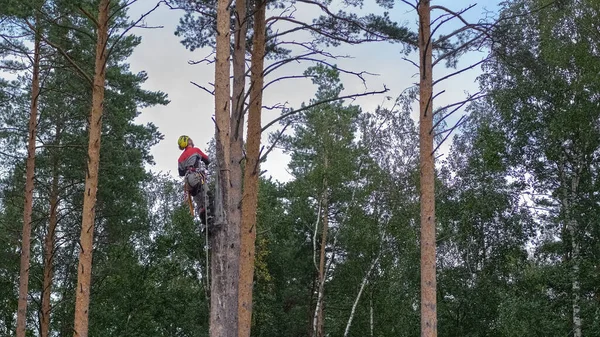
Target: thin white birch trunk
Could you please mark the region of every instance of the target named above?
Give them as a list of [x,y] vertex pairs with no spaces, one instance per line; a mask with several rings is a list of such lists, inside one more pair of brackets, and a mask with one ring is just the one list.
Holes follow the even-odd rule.
[[[346,326],[344,334],[344,337],[348,336],[350,329],[356,310],[356,308],[359,302],[360,298],[367,283],[371,273],[374,268],[377,264],[379,260],[381,255],[381,250],[376,259],[372,263],[369,269],[363,278],[359,291],[355,300],[352,307],[351,313]],[[371,304],[372,306],[372,301]],[[371,318],[372,320],[372,315]]]

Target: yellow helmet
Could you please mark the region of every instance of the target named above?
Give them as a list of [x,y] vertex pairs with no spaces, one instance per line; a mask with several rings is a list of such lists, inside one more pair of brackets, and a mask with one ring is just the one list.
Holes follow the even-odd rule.
[[184,150],[188,145],[190,138],[189,136],[183,135],[179,137],[178,141],[178,145],[180,150]]

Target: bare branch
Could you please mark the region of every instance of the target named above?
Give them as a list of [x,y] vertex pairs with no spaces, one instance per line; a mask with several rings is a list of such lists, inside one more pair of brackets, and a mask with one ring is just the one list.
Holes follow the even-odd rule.
[[[128,2],[126,0],[123,5],[119,6],[118,7],[119,2],[114,6],[113,6],[108,10],[111,10],[112,12],[109,17],[109,21],[116,15],[122,11],[124,9],[138,1],[136,0],[132,0]],[[115,8],[117,9],[113,11],[113,9]]]
[[417,6],[416,4],[412,4],[406,0],[402,0],[400,1],[408,5],[415,10],[417,10]]
[[487,96],[489,94],[480,94],[482,93],[481,91],[471,95],[466,99],[462,101],[457,102],[438,108],[436,112],[437,113],[443,110],[446,110],[453,107],[479,99]]
[[405,57],[402,57],[402,60],[404,60],[410,63],[417,68],[420,68],[418,64],[415,64],[417,63]]
[[303,79],[317,77],[315,76],[296,75],[291,75],[293,76],[283,76],[275,79],[267,83],[263,88],[264,91],[268,86],[269,86],[274,83],[288,79]]
[[452,133],[452,132],[463,124],[467,120],[465,115],[464,115],[462,116],[461,116],[457,123],[451,128],[438,133],[439,134],[447,133],[445,137],[443,139],[436,147],[433,151],[432,156],[438,149],[448,138]]
[[288,17],[272,17],[268,19],[270,19],[286,21],[295,24],[299,26],[289,30],[279,35],[279,36],[293,32],[299,30],[304,29],[312,31],[317,34],[328,38],[332,40],[342,42],[353,45],[358,44],[365,42],[383,41],[387,38],[381,35],[368,31],[364,26],[357,23],[363,30],[368,32],[377,38],[358,38],[352,39],[347,36],[345,37],[332,34],[324,31],[317,25],[312,24],[310,25],[298,20]]
[[301,60],[305,58],[306,57],[317,54],[316,52],[310,52],[308,53],[302,54],[297,56],[281,60],[278,61],[273,63],[266,67],[263,71],[263,76],[265,76],[286,64],[292,62]]
[[278,110],[285,109],[288,103],[288,102],[284,103],[278,103],[272,106],[262,106],[262,109],[269,110]]
[[434,81],[432,85],[434,86],[439,83],[445,80],[464,72],[470,70],[486,61],[489,58],[485,58],[469,66],[450,74],[443,77]]
[[318,49],[315,43],[311,41],[309,42],[284,41],[281,41],[276,43],[277,46],[282,45],[294,45],[302,47],[316,54],[322,55],[326,57],[335,59],[342,58],[353,58],[349,55],[334,55],[324,50]]
[[[205,87],[194,82],[195,81],[190,81],[190,83],[199,88],[214,96],[214,91],[215,90],[211,91]],[[210,84],[214,86],[212,83],[208,83]]]
[[349,98],[354,99],[358,97],[366,96],[385,93],[390,90],[384,86],[383,90],[376,91],[372,91],[359,94],[352,94],[324,100],[319,101],[296,110],[291,111],[280,116],[280,117],[276,118],[270,122],[261,129],[261,133],[274,124],[286,118],[295,114],[309,109],[319,105],[328,103]]
[[[455,13],[453,12],[449,12],[439,17],[449,16],[443,20],[435,26],[431,33],[432,37],[438,29],[446,23],[456,18],[462,18],[462,14],[473,8],[475,5],[474,3],[466,8],[459,11]],[[442,38],[438,39],[438,43],[445,41],[462,31],[470,29],[474,25],[464,22],[465,26],[458,29],[448,35],[447,35]],[[432,10],[433,12],[435,6],[432,6]],[[436,18],[434,21],[438,20]]]
[[[189,60],[188,63],[190,65],[195,65],[204,63],[209,64],[211,64],[215,62],[215,59],[213,55],[215,55],[215,51],[213,50],[211,53],[204,58],[198,61],[193,61]],[[213,56],[212,58],[210,57]]]
[[[158,2],[154,7],[143,14],[131,25],[123,31],[113,43],[111,47],[109,48],[107,53],[106,60],[107,62],[110,57],[114,48],[127,33],[132,29],[136,27],[140,27],[137,25],[142,21],[149,15],[153,12],[160,6],[161,2]],[[129,4],[124,6],[125,7],[133,3],[138,0],[132,0]],[[122,10],[122,6],[118,11]]]
[[[258,162],[263,162],[265,161],[267,156],[275,147],[279,141],[282,137],[287,128],[291,125],[291,121],[289,121],[286,124],[278,134],[268,149],[263,155],[259,155],[259,159],[260,158]],[[262,150],[261,148],[261,152],[262,154]]]
[[430,130],[430,132],[432,131],[446,119],[462,108],[466,103],[472,102],[482,97],[487,96],[485,95],[475,96],[478,94],[471,96],[465,100],[452,104],[449,105],[445,107],[438,109],[434,114],[440,113],[447,110],[449,106],[456,106],[453,110],[448,113],[441,118],[432,126],[432,130]]
[[484,34],[479,34],[472,39],[467,41],[461,45],[441,55],[434,60],[431,67],[435,67],[438,63],[447,58],[456,55],[484,36]]
[[[442,10],[454,16],[452,17],[458,18],[464,25],[469,27],[470,28],[479,31],[484,34],[489,35],[489,30],[485,29],[482,28],[477,25],[469,23],[466,19],[463,18],[461,14],[465,12],[463,11],[459,12],[455,12],[443,6],[439,5],[433,5],[430,7],[431,11],[438,10]],[[473,7],[475,5],[471,5],[471,6],[467,8],[467,10]]]

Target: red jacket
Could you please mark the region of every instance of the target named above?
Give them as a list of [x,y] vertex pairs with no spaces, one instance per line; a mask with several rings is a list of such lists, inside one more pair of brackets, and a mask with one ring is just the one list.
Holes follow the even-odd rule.
[[209,157],[203,152],[199,148],[193,147],[187,147],[180,156],[178,160],[178,170],[180,176],[184,176],[188,168],[188,167],[192,167],[197,168],[200,160],[207,165],[210,163]]

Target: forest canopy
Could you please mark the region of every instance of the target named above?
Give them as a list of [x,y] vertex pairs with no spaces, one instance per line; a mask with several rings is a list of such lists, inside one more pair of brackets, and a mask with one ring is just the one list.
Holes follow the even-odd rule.
[[[458,336],[549,336],[600,337],[600,1],[593,1],[508,0],[483,7],[461,1],[354,1],[174,0],[158,1],[84,0],[0,0],[0,336],[178,336],[193,337]],[[208,156],[176,173],[177,159],[192,144]],[[166,51],[145,38],[165,33],[182,48]],[[180,110],[179,86],[188,86],[198,104]],[[194,172],[202,178],[201,194],[193,193],[188,178]],[[201,80],[172,76],[178,66]],[[181,58],[161,59],[166,52],[194,60],[177,64]],[[191,120],[201,120],[196,133],[189,133]],[[154,150],[167,143],[170,155]],[[176,27],[161,24],[176,17]],[[284,172],[288,179],[278,179],[275,171]]]

